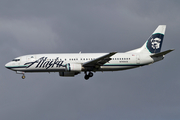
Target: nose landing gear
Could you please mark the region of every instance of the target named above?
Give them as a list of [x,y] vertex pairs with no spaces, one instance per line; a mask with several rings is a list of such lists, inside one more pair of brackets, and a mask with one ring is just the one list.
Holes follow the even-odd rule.
[[25,79],[25,75],[24,72],[18,71],[16,71],[16,74],[22,74],[22,79]]
[[84,80],[87,80],[91,77],[93,77],[93,73],[91,72],[88,73],[88,75],[86,70],[84,78],[86,79]]
[[25,75],[23,73],[22,79],[25,79]]

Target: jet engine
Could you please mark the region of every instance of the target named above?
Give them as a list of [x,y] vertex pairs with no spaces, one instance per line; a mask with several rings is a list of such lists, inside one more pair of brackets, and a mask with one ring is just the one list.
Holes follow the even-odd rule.
[[64,70],[71,72],[71,71],[74,72],[81,72],[82,68],[82,65],[80,64],[75,64],[71,63],[73,64],[69,63],[65,65],[66,69]]
[[81,72],[82,68],[82,65],[80,64],[69,63],[65,65],[64,64],[65,70],[66,71],[60,72],[59,71],[59,75],[65,77],[73,77]]

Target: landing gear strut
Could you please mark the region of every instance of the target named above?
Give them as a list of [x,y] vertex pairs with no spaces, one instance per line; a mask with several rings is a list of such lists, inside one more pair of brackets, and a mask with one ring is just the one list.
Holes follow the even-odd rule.
[[86,70],[84,78],[86,79],[84,80],[87,80],[91,77],[93,77],[93,73],[91,72],[88,73],[88,75]]
[[16,71],[17,74],[22,74],[22,79],[25,79],[25,75],[24,72],[22,72]]

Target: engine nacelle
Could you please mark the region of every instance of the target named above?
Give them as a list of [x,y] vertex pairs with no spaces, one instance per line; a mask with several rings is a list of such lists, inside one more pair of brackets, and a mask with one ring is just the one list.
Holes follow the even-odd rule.
[[68,77],[74,77],[75,76],[75,72],[59,72],[59,76]]
[[73,64],[68,63],[67,65],[66,63],[66,71],[72,72],[70,71],[75,72],[81,72],[82,68],[82,65],[80,64],[75,64],[71,63]]
[[73,64],[69,63],[65,65],[65,71],[61,72],[59,72],[59,75],[65,77],[73,77],[81,72],[82,68],[82,65],[80,64],[75,64],[71,63]]

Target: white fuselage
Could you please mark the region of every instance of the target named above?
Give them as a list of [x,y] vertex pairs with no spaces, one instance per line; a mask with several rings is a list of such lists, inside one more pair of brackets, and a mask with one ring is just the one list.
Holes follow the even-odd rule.
[[[77,54],[73,53],[74,54],[41,54],[27,55],[16,58],[12,61],[6,64],[5,66],[12,70],[16,71],[31,72],[55,72],[66,71],[66,67],[64,65],[69,63],[72,64],[78,64],[82,65],[82,64],[97,58],[106,54],[108,53],[81,53]],[[145,65],[158,61],[159,60],[163,58],[160,58],[157,60],[152,59],[149,55],[137,54],[123,53],[118,53],[113,56],[112,56],[110,61],[105,64],[95,71],[113,71],[129,69]],[[82,68],[81,71],[85,71],[86,69],[87,68]]]

